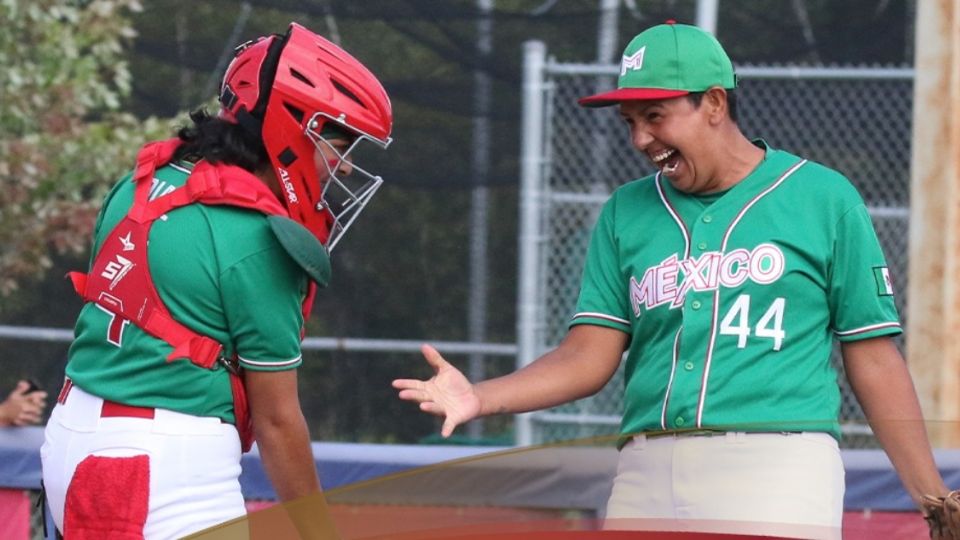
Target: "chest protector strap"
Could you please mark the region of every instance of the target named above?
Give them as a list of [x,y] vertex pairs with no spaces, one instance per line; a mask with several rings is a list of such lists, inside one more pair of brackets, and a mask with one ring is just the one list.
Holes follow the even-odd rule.
[[[169,162],[180,142],[177,138],[147,144],[139,151],[132,181],[136,184],[133,204],[128,213],[104,239],[88,274],[73,272],[68,274],[77,293],[86,301],[95,303],[114,315],[111,332],[128,320],[150,335],[171,345],[173,349],[166,361],[185,359],[205,369],[214,369],[218,361],[229,369],[237,428],[240,433],[244,451],[248,451],[253,441],[252,427],[241,372],[234,362],[223,357],[223,345],[190,329],[174,319],[160,297],[150,273],[147,252],[149,231],[155,220],[174,209],[194,203],[235,206],[258,211],[268,215],[288,216],[287,211],[268,188],[255,176],[239,167],[198,162],[184,185],[151,201],[149,197],[156,169]],[[316,285],[311,280],[302,309],[306,320],[316,293]]]

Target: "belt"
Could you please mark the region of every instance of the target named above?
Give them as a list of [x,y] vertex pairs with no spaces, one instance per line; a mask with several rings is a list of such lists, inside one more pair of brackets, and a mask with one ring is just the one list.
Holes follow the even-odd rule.
[[710,437],[723,436],[729,433],[758,434],[769,434],[794,435],[804,433],[800,431],[748,431],[744,432],[740,431],[729,431],[705,429],[697,429],[693,430],[673,431],[662,431],[642,433],[647,439],[652,439],[664,437]]
[[651,439],[665,437],[709,437],[725,435],[727,431],[703,429],[695,429],[693,430],[671,431],[660,431],[643,433],[647,439]]
[[142,407],[123,404],[107,400],[104,400],[102,406],[100,414],[100,418],[111,417],[127,417],[153,419],[155,415],[155,409],[152,407]]
[[[122,417],[151,419],[155,419],[155,408],[151,407],[144,407],[128,405],[108,400],[103,400],[100,416],[101,418],[114,417]],[[227,422],[220,418],[220,423],[227,423]]]

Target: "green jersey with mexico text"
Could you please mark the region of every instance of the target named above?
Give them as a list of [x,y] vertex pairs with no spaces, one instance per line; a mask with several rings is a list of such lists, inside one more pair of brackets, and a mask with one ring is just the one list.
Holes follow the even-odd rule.
[[[242,367],[252,370],[282,370],[296,368],[301,362],[300,333],[303,323],[301,304],[307,289],[306,276],[278,242],[263,213],[230,206],[190,205],[173,210],[155,221],[149,235],[149,267],[159,295],[175,319],[195,331],[221,342],[228,357],[237,354]],[[69,352],[66,374],[79,387],[105,399],[136,406],[159,407],[198,416],[215,416],[232,423],[234,419],[229,374],[220,364],[213,370],[204,369],[185,359],[166,361],[173,347],[90,302],[83,307],[75,329],[75,340]],[[94,255],[103,241],[131,207],[135,185],[127,174],[107,196],[94,233]],[[184,164],[171,164],[157,170],[149,198],[161,196],[184,184],[191,170]]]
[[658,174],[621,186],[603,207],[590,242],[578,304],[571,325],[590,324],[618,329],[630,335],[625,371],[625,409],[620,431],[624,434],[665,430],[710,429],[746,431],[822,431],[839,438],[838,414],[841,399],[836,370],[830,362],[833,339],[849,341],[895,334],[901,332],[887,266],[864,202],[850,182],[838,172],[758,142],[766,150],[764,159],[749,176],[718,197],[697,197],[677,190]]

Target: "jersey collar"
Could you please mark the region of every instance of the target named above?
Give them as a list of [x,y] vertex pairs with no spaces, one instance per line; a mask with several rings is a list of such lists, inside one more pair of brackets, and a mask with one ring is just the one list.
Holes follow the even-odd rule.
[[674,188],[670,182],[658,174],[654,179],[659,183],[668,202],[675,209],[688,230],[709,213],[711,221],[717,224],[729,222],[744,205],[779,178],[783,172],[800,160],[797,156],[771,147],[762,139],[754,139],[752,142],[759,147],[763,148],[765,153],[762,161],[748,176],[733,186],[711,204],[704,206],[698,198]]

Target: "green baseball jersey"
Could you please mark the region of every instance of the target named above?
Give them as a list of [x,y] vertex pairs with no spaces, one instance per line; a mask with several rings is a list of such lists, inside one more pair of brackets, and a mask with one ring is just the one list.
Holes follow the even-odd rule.
[[901,332],[886,264],[868,212],[859,194],[844,176],[824,166],[756,142],[766,150],[764,160],[749,176],[719,196],[699,197],[680,192],[659,174],[621,186],[603,207],[590,242],[578,304],[571,325],[590,324],[618,329],[631,336],[625,366],[625,408],[621,429],[624,434],[664,430],[711,429],[747,431],[823,431],[839,437],[838,413],[841,400],[836,371],[830,361],[833,338],[848,341],[894,334]]
[[[301,363],[300,334],[303,322],[301,304],[307,289],[306,276],[277,241],[263,213],[234,207],[193,204],[173,210],[153,223],[149,237],[148,259],[150,271],[160,297],[175,319],[191,329],[222,343],[228,356],[237,355],[243,368],[254,370],[282,370],[295,368]],[[208,371],[184,359],[166,361],[173,347],[90,302],[82,308],[75,330],[75,339],[69,351],[66,375],[84,390],[106,399],[132,405],[163,408],[200,416],[216,416],[233,423],[233,405],[228,372],[220,366]],[[132,203],[135,185],[127,174],[107,196],[94,233],[93,254],[128,211]],[[149,198],[154,199],[184,184],[191,170],[181,165],[172,164],[157,170]]]

